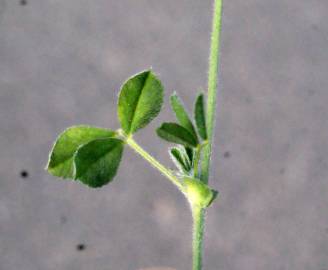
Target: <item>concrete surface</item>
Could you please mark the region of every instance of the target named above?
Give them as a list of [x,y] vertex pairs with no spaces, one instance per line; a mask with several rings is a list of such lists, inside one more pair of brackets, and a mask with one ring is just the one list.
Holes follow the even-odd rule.
[[[110,269],[131,270],[159,266],[188,270],[191,263],[190,215],[184,199],[173,186],[131,151],[126,151],[123,164],[115,181],[101,190],[91,190],[77,183],[55,179],[43,171],[52,142],[60,131],[71,125],[83,123],[116,128],[116,97],[121,83],[131,74],[151,66],[160,76],[166,88],[166,102],[171,91],[177,90],[190,108],[198,88],[206,86],[211,0],[170,0],[162,1],[140,0],[28,0],[24,6],[17,0],[0,0],[0,270],[71,270]],[[221,193],[218,203],[208,211],[204,269],[237,270],[328,270],[328,75],[328,0],[226,0],[224,8],[222,55],[218,113],[212,183]],[[158,119],[137,135],[137,140],[164,163],[172,165],[165,150],[168,145],[154,136],[154,129],[164,120],[172,120],[173,116],[167,104]]]

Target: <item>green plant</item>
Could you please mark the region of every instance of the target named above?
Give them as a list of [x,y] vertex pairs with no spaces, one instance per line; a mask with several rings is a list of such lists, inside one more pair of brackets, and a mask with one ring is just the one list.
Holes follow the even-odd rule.
[[204,218],[206,210],[219,194],[208,186],[209,171],[215,119],[217,82],[221,20],[222,0],[214,0],[214,6],[213,29],[211,39],[208,85],[207,111],[204,102],[204,94],[200,93],[196,99],[194,110],[194,121],[190,118],[179,97],[174,93],[170,98],[170,102],[177,119],[177,123],[164,123],[156,130],[158,137],[177,145],[169,149],[169,153],[177,168],[175,171],[171,171],[143,149],[134,139],[133,135],[148,124],[159,114],[163,101],[163,86],[152,70],[147,70],[137,74],[127,80],[123,85],[120,92],[118,102],[118,116],[121,128],[116,130],[112,130],[87,126],[72,126],[59,135],[51,151],[47,168],[49,174],[67,179],[79,180],[86,185],[93,188],[98,188],[111,182],[116,174],[123,154],[123,150],[127,145],[131,148],[165,176],[184,194],[190,205],[193,218],[193,270],[202,270],[202,247],[204,224]]

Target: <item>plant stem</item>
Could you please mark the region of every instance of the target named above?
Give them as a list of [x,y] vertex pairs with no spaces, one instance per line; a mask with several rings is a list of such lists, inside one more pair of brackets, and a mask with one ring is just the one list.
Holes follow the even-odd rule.
[[204,150],[204,154],[202,162],[202,182],[208,183],[211,156],[212,148],[212,143],[214,131],[215,123],[216,110],[217,96],[218,74],[219,62],[220,40],[221,24],[222,4],[222,0],[214,0],[214,9],[212,29],[211,40],[209,63],[208,88],[207,109],[206,120],[207,124],[208,144]]
[[[201,181],[208,183],[209,174],[212,149],[212,145],[215,122],[216,111],[218,76],[219,61],[220,41],[221,23],[222,7],[222,0],[214,0],[214,4],[212,28],[209,63],[208,86],[207,109],[206,119],[207,125],[208,144],[204,148],[204,152],[201,167]],[[203,209],[192,207],[193,221],[193,270],[202,270],[202,265],[203,240],[205,217],[205,209]]]
[[193,226],[193,270],[198,270],[202,269],[202,257],[203,241],[204,225],[204,221],[205,209],[196,206],[192,206]]
[[175,185],[183,192],[183,187],[181,183],[177,177],[168,169],[163,165],[147,152],[131,137],[126,137],[125,140],[127,144],[128,145],[136,152],[147,161],[154,167],[157,169],[165,176]]

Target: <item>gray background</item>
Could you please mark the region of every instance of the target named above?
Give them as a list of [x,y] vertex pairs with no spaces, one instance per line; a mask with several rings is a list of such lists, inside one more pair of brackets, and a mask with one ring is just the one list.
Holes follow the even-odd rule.
[[[128,76],[151,66],[158,73],[166,88],[166,101],[173,90],[177,89],[190,109],[198,88],[206,86],[208,52],[212,2],[208,0],[168,0],[162,1],[140,0],[29,0],[26,6],[20,5],[19,0],[0,0],[0,270],[110,269],[131,270],[153,266],[167,266],[182,270],[191,269],[190,213],[184,199],[170,183],[131,151],[127,149],[120,171],[114,182],[100,190],[91,190],[79,184],[55,179],[43,171],[51,144],[59,132],[70,125],[85,124],[116,128],[116,99],[120,85]],[[328,51],[328,0],[227,0],[224,7],[219,102],[211,184],[221,192],[221,197],[208,213],[205,247],[205,269],[272,270],[328,270],[328,264],[328,157]],[[162,120],[174,120],[167,104],[162,113],[151,125],[136,136],[138,141],[165,164],[172,166],[166,151],[167,144],[155,137],[154,130]],[[24,179],[19,175],[22,170],[29,171],[29,177]],[[79,243],[86,245],[83,251],[76,251]]]

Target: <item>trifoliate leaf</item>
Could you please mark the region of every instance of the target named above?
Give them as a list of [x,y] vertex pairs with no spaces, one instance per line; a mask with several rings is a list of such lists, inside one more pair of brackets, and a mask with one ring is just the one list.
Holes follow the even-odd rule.
[[73,156],[79,146],[87,143],[95,139],[102,138],[107,138],[115,136],[116,134],[115,132],[110,130],[99,128],[87,126],[74,126],[67,129],[62,133],[58,137],[50,153],[48,164],[46,168],[50,174],[60,177],[65,178],[74,178],[73,171]]
[[79,180],[83,183],[91,187],[96,188],[100,187],[110,182],[116,174],[118,168],[122,157],[123,149],[124,144],[122,140],[111,138],[107,138],[105,139],[100,139],[94,140],[84,145],[79,148],[74,156],[75,174],[75,179]]
[[118,102],[118,117],[123,130],[127,134],[132,134],[149,124],[158,114],[160,112],[163,101],[163,87],[160,81],[151,70],[148,70],[133,76],[124,83],[121,89]]
[[197,141],[191,133],[186,129],[180,125],[175,123],[163,123],[156,131],[159,137],[169,142],[184,145],[184,146],[195,147],[197,146]]

